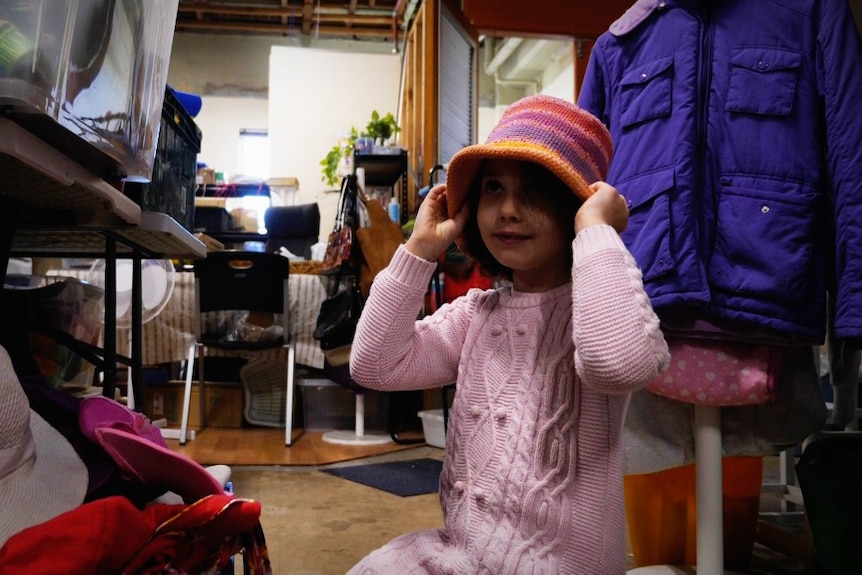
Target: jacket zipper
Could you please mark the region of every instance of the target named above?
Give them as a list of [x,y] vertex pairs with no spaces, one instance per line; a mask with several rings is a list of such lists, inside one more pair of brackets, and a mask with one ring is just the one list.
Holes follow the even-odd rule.
[[[709,0],[702,0],[700,50],[698,64],[698,83],[697,87],[698,113],[696,124],[697,135],[695,187],[693,191],[698,211],[697,221],[699,250],[703,261],[708,263],[711,258],[715,234],[715,220],[717,213],[717,191],[707,186],[707,176],[711,168],[707,161],[707,117],[709,108],[710,90],[712,79],[711,56],[713,48],[713,2]],[[709,291],[708,282],[704,268],[703,286],[707,296]],[[705,208],[711,210],[711,214],[704,213]]]

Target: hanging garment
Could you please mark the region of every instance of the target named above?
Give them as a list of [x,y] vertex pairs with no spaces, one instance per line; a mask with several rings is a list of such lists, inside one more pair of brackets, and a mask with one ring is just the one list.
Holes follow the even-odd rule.
[[756,405],[775,401],[776,386],[781,359],[781,348],[777,347],[723,342],[709,342],[685,339],[681,340],[668,338],[668,346],[671,353],[671,360],[669,369],[647,385],[647,390],[668,398],[696,405],[727,406],[734,405]]
[[683,330],[693,318],[710,320],[716,336],[740,342],[752,336],[759,342],[777,338],[785,344],[819,344],[825,335],[827,287],[835,290],[835,334],[843,340],[862,337],[862,97],[862,44],[846,0],[729,0],[718,2],[695,0],[640,0],[603,34],[594,46],[577,103],[603,120],[611,131],[615,152],[608,179],[630,203],[629,227],[622,236],[643,271],[645,286],[662,320],[662,330]]
[[[811,350],[785,347],[781,349],[781,360],[775,385],[776,393],[774,401],[755,405],[730,405],[720,407],[722,451],[724,456],[773,456],[797,445],[812,433],[822,428],[828,414],[820,389],[820,380]],[[633,393],[625,422],[625,474],[657,472],[674,467],[695,463],[694,404],[667,398],[644,389]]]

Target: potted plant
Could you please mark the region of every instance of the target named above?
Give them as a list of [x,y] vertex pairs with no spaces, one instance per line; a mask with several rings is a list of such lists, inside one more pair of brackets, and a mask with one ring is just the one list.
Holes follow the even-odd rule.
[[380,144],[385,144],[390,138],[398,133],[400,129],[391,111],[381,118],[378,112],[374,110],[365,130],[361,135],[370,137]]
[[329,186],[334,186],[338,183],[340,172],[340,166],[345,159],[352,157],[356,141],[359,135],[355,127],[351,127],[350,132],[346,139],[343,139],[333,146],[326,155],[320,162],[322,169],[322,181]]
[[374,110],[364,130],[360,133],[355,127],[351,127],[349,134],[346,139],[333,146],[320,162],[323,182],[329,186],[334,186],[338,183],[342,164],[352,157],[356,144],[357,139],[361,137],[368,137],[373,139],[375,143],[383,145],[399,132],[400,128],[391,112],[382,117],[378,111]]

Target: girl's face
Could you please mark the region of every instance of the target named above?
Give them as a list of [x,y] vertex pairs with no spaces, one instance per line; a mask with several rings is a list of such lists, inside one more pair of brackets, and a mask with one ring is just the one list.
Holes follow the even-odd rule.
[[483,165],[476,220],[481,238],[488,250],[498,262],[512,270],[513,287],[518,291],[527,292],[546,291],[570,281],[570,256],[574,222],[561,217],[560,202],[553,199],[561,192],[544,189],[529,189],[535,187],[523,183],[523,163],[506,160],[486,160]]

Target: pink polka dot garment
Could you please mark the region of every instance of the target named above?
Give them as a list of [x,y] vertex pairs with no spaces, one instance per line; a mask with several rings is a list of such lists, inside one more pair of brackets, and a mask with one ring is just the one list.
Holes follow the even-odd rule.
[[667,339],[671,355],[670,368],[649,384],[646,388],[656,394],[683,402],[700,405],[727,406],[755,405],[775,401],[775,385],[780,356],[779,349],[774,347],[691,340]]

